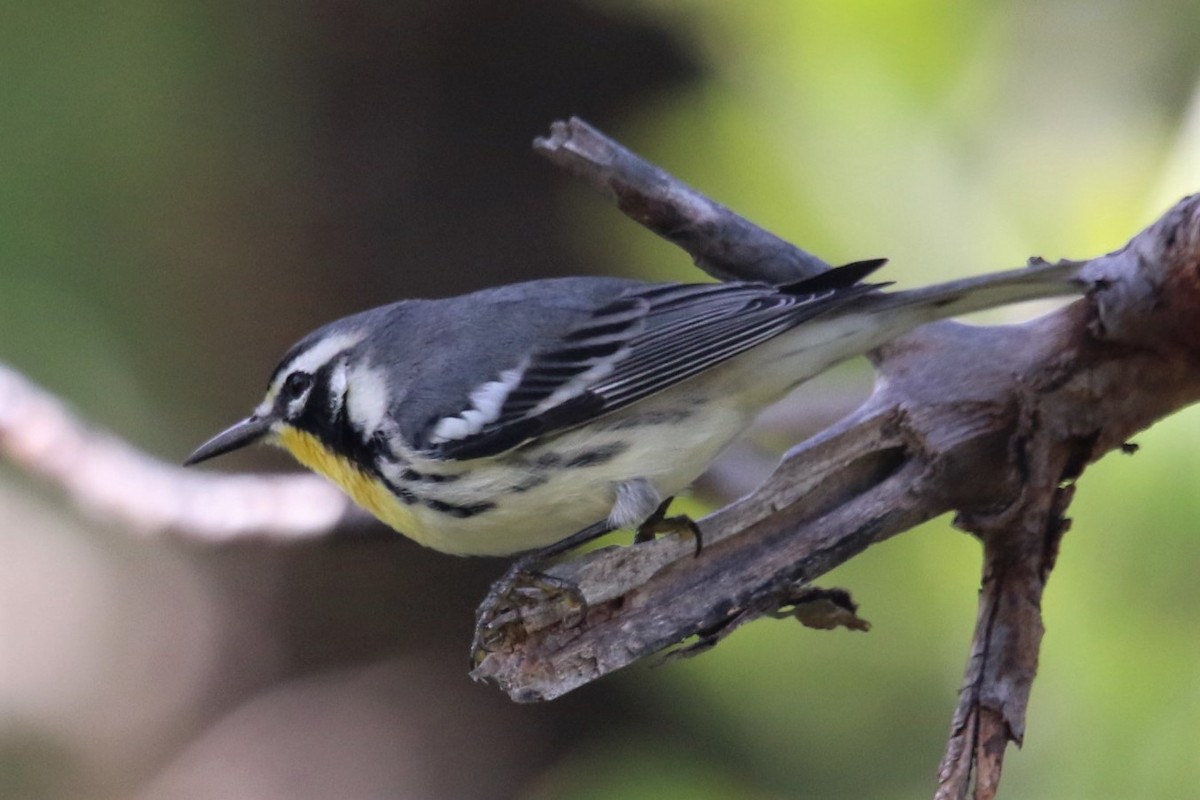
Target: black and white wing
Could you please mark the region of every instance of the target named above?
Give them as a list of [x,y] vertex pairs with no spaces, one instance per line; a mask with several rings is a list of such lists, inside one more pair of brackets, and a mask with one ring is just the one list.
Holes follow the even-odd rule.
[[639,287],[610,302],[550,344],[535,351],[524,362],[472,392],[469,407],[460,414],[437,420],[428,436],[428,453],[436,458],[463,460],[497,455],[531,439],[574,427],[667,389],[879,286],[859,282],[885,262],[878,260],[852,263],[781,288],[758,283],[664,284]]

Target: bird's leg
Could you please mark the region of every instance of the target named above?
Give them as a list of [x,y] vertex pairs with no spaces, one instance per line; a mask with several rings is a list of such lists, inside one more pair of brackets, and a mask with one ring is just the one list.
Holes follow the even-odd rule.
[[509,621],[504,614],[524,592],[520,586],[523,581],[531,594],[561,593],[576,606],[578,620],[587,614],[587,604],[578,587],[571,582],[539,571],[537,567],[549,560],[606,534],[614,530],[607,520],[602,520],[544,548],[527,552],[515,559],[503,575],[492,586],[477,610],[474,640],[472,647],[473,658],[479,658],[494,642],[504,624]]
[[700,529],[695,522],[687,515],[665,516],[674,497],[670,497],[663,501],[653,513],[639,526],[635,535],[635,542],[639,543],[653,540],[659,535],[671,533],[677,533],[682,536],[690,536],[694,539],[695,555],[699,555],[703,546],[703,542]]

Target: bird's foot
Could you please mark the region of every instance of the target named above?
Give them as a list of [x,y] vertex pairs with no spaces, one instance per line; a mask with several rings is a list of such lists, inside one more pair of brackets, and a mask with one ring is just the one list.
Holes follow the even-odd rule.
[[492,586],[477,610],[471,652],[472,666],[477,666],[486,655],[523,636],[524,630],[520,624],[523,611],[553,602],[565,610],[561,625],[568,629],[580,624],[587,614],[588,604],[580,588],[571,581],[548,574],[537,568],[543,563],[542,552],[538,551],[518,558]]
[[659,536],[673,533],[683,537],[691,537],[694,542],[694,551],[697,556],[702,552],[703,542],[701,531],[695,521],[685,514],[667,517],[666,513],[673,499],[668,497],[638,528],[634,538],[635,543],[641,543],[653,540]]

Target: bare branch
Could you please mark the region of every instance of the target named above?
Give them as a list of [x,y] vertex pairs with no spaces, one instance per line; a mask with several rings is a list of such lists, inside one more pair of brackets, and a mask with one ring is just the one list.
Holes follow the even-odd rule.
[[[587,609],[581,620],[576,599],[547,595],[486,624],[492,635],[473,675],[496,683],[517,701],[550,699],[652,653],[694,639],[686,650],[703,649],[735,627],[789,603],[803,586],[867,547],[952,508],[960,511],[959,524],[981,537],[986,548],[979,618],[961,698],[939,777],[938,798],[965,797],[973,783],[977,799],[995,797],[1008,741],[1020,742],[1042,634],[1040,602],[1066,523],[1069,486],[1090,462],[1124,445],[1129,436],[1200,398],[1196,321],[1200,316],[1200,196],[1187,197],[1121,250],[1080,265],[1096,288],[1088,298],[1021,327],[979,328],[946,323],[927,326],[883,348],[876,360],[880,378],[873,396],[857,413],[791,452],[770,480],[751,495],[701,521],[706,551],[692,559],[689,543],[671,540],[597,552],[546,571],[579,587]],[[703,231],[707,207],[659,171],[651,184],[657,202],[685,198],[657,215],[679,229]],[[592,158],[587,180],[604,188],[632,183],[620,159]],[[724,220],[736,229],[722,233],[739,241],[738,220]]]
[[[974,776],[975,798],[987,800],[996,796],[1007,742],[1023,743],[1025,718],[1044,628],[1041,618],[1041,600],[1047,579],[1057,557],[1059,542],[1069,526],[1063,515],[1074,493],[1073,486],[1062,486],[1070,467],[1063,459],[1074,456],[1067,447],[1030,454],[1026,451],[1027,476],[1019,500],[995,513],[959,518],[958,523],[983,539],[985,563],[975,634],[946,752],[939,770],[938,800],[966,797]],[[1035,421],[1027,418],[1018,425],[1016,445],[1023,449],[1036,436]]]
[[553,123],[550,136],[534,140],[534,150],[612,199],[621,211],[640,224],[690,253],[698,267],[721,280],[756,280],[779,284],[814,275],[829,268],[829,264],[737,215],[621,146],[582,120],[573,117],[569,121]]
[[300,539],[326,534],[347,522],[364,519],[338,490],[314,475],[221,475],[185,470],[149,456],[116,437],[83,424],[62,402],[0,363],[0,455],[28,473],[62,489],[82,512],[101,522],[143,535],[168,534],[214,542],[249,537]]
[[1091,262],[1087,271],[1103,288],[1094,294],[1095,316],[1077,327],[1078,347],[1063,353],[1064,380],[1049,397],[1027,398],[1009,446],[1023,476],[1018,498],[1004,509],[960,515],[959,525],[979,535],[984,542],[985,564],[977,624],[960,699],[939,773],[938,800],[966,797],[973,783],[977,800],[996,797],[1006,744],[1023,740],[1027,707],[1043,631],[1039,605],[1068,523],[1063,516],[1073,494],[1073,482],[1087,465],[1109,450],[1123,449],[1126,439],[1158,418],[1200,398],[1196,362],[1195,318],[1200,308],[1200,196],[1185,199],[1121,251]]

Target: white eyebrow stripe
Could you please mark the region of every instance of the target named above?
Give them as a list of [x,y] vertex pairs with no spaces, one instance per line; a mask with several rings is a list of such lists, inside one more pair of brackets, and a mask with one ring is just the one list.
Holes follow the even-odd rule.
[[299,371],[313,373],[333,359],[337,355],[361,341],[365,334],[361,332],[353,332],[334,335],[320,341],[312,347],[296,356],[280,374],[284,375]]
[[269,388],[265,399],[261,407],[270,408],[282,384],[290,374],[299,371],[312,374],[341,353],[361,341],[365,336],[365,332],[358,331],[337,334],[318,341],[310,348],[300,353],[279,369],[276,379]]

